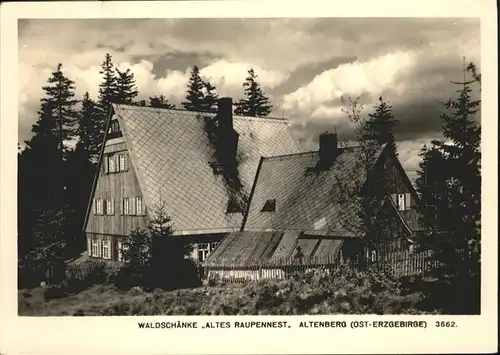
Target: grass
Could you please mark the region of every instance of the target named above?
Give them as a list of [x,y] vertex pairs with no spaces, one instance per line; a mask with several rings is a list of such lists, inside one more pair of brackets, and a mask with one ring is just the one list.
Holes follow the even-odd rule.
[[312,314],[414,314],[437,313],[434,311],[424,312],[418,308],[424,298],[420,292],[405,292],[397,280],[392,280],[378,273],[356,274],[345,270],[341,273],[329,276],[316,273],[297,276],[286,280],[264,280],[243,285],[228,285],[208,286],[170,291],[165,291],[158,289],[149,292],[137,287],[124,291],[110,285],[95,285],[81,292],[55,299],[47,299],[43,289],[20,290],[18,294],[19,304],[19,314],[23,316],[91,316],[114,315],[289,315]]

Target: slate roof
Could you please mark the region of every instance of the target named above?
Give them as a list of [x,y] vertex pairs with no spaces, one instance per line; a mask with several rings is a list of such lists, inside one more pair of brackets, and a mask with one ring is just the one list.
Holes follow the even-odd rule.
[[[206,233],[239,230],[242,222],[242,213],[225,214],[229,197],[222,176],[215,175],[209,164],[213,159],[213,151],[204,128],[204,120],[200,115],[212,117],[216,114],[200,113],[187,111],[123,105],[113,105],[114,112],[128,147],[130,156],[135,169],[148,211],[152,213],[152,206],[162,201],[166,202],[167,212],[171,219],[176,234]],[[257,169],[260,157],[286,154],[299,152],[299,148],[289,132],[286,120],[248,117],[233,115],[234,130],[239,133],[238,151],[241,161],[239,168],[240,178],[245,190],[250,191]]]
[[237,232],[229,233],[222,241],[219,245],[208,257],[204,264],[207,266],[221,266],[225,265],[240,266],[253,266],[261,263],[270,265],[275,264],[286,263],[294,260],[299,246],[303,255],[303,262],[325,263],[332,262],[338,257],[340,249],[343,243],[343,239],[307,238],[301,237],[301,233],[296,231],[285,231],[281,232]]
[[[347,230],[343,219],[347,218],[356,219],[357,215],[354,203],[339,203],[340,190],[337,179],[347,182],[355,178],[364,179],[364,169],[357,169],[359,147],[348,148],[339,148],[340,152],[331,168],[318,173],[312,172],[307,173],[307,169],[317,165],[319,158],[319,152],[310,152],[263,158],[256,180],[244,229],[246,231],[255,231],[268,229],[277,230],[291,230],[304,231],[312,235],[344,237],[355,237],[352,232]],[[276,212],[261,212],[262,208],[268,199],[276,199]]]

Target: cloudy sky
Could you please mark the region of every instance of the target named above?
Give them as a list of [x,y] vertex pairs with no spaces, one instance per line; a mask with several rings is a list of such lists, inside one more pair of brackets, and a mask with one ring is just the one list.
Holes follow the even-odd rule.
[[36,121],[43,85],[60,61],[67,76],[75,81],[78,99],[87,91],[96,99],[100,76],[98,72],[105,53],[110,53],[119,69],[131,68],[135,75],[141,98],[162,94],[177,104],[183,99],[191,65],[199,65],[202,75],[216,85],[219,94],[237,99],[243,94],[242,83],[250,67],[254,68],[266,93],[271,97],[274,108],[272,116],[289,118],[293,133],[305,149],[315,149],[317,134],[334,127],[340,135],[349,136],[351,129],[346,116],[342,111],[341,97],[360,97],[367,113],[380,95],[393,105],[395,115],[400,122],[396,134],[401,161],[412,178],[418,165],[418,152],[423,144],[440,136],[442,106],[438,102],[454,95],[455,86],[449,80],[461,81],[463,56],[480,67],[480,45],[479,20],[442,18],[416,19],[389,18],[381,19],[360,18],[356,19],[216,19],[84,20],[19,20],[19,142],[29,139],[31,125]]

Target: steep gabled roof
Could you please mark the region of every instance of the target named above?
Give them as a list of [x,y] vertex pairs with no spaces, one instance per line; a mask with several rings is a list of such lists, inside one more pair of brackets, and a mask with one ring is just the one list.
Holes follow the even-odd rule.
[[[222,232],[241,229],[242,213],[225,214],[229,197],[222,175],[215,175],[209,163],[213,161],[213,148],[209,142],[205,127],[204,117],[214,117],[215,114],[124,105],[113,105],[114,116],[118,121],[130,154],[149,213],[154,212],[153,206],[161,201],[165,203],[175,231],[181,234]],[[238,152],[240,163],[238,168],[240,180],[248,193],[251,188],[261,156],[279,155],[298,152],[299,148],[289,132],[286,120],[237,116],[233,116],[234,130],[239,133]]]
[[[291,230],[302,231],[310,235],[340,237],[358,237],[346,227],[358,220],[357,207],[354,201],[344,201],[340,204],[342,191],[337,179],[347,184],[353,181],[365,181],[366,170],[358,167],[360,147],[340,148],[332,166],[316,173],[310,169],[318,165],[319,157],[318,151],[270,157],[262,159],[253,189],[248,212],[243,229],[247,231],[272,230]],[[268,200],[275,200],[275,212],[267,212],[262,210]],[[381,156],[386,146],[380,148],[377,158]],[[346,224],[346,218],[352,222]]]

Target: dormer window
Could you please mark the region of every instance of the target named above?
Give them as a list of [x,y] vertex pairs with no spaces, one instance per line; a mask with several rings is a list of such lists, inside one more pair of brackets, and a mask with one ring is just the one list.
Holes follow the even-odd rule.
[[266,202],[261,210],[261,212],[275,212],[276,208],[276,200],[274,199],[270,199],[266,201]]
[[110,124],[108,131],[108,138],[114,138],[121,137],[122,135],[118,121],[115,119],[111,121]]

